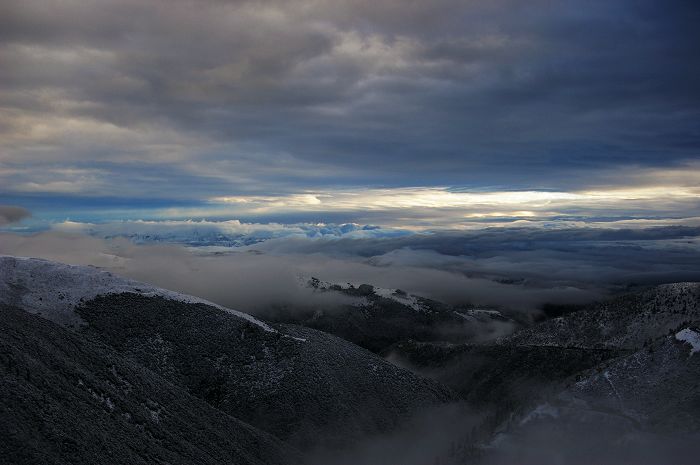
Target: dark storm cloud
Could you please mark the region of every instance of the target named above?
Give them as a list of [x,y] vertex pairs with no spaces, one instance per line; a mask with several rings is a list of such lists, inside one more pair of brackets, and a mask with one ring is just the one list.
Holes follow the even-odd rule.
[[[335,2],[318,0],[268,1],[160,1],[52,2],[11,0],[0,5],[1,106],[0,133],[5,148],[0,164],[4,190],[23,192],[104,192],[152,195],[154,189],[169,197],[164,167],[182,174],[177,183],[182,195],[198,198],[248,191],[291,191],[327,185],[469,185],[550,188],[571,187],[601,183],[598,173],[630,167],[672,165],[696,157],[699,141],[700,76],[697,2],[554,2],[476,1],[401,2],[393,0]],[[31,178],[58,166],[71,168],[61,185]],[[126,173],[116,187],[112,172]],[[155,182],[138,182],[137,174]],[[22,167],[25,177],[12,177]]]
[[30,212],[24,208],[15,206],[5,205],[0,205],[0,226],[2,226],[13,223],[17,222],[30,216]]

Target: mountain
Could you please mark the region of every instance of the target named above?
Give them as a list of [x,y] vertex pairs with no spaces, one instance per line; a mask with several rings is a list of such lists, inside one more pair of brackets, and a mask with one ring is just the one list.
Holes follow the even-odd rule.
[[[478,458],[486,463],[637,463],[688,463],[688,444],[697,444],[700,437],[700,358],[696,353],[700,350],[700,283],[679,283],[658,286],[581,308],[572,313],[523,328],[508,336],[484,344],[405,341],[396,344],[384,353],[396,363],[437,380],[452,388],[476,411],[483,412],[484,419],[461,444],[462,458],[470,463]],[[679,452],[675,462],[667,462],[656,456],[657,461],[648,462],[637,456],[626,454],[623,443],[644,449],[645,441],[661,450],[680,441],[673,449]],[[551,450],[553,455],[545,457],[541,452]],[[600,451],[598,455],[587,454],[591,450]]]
[[[277,449],[283,455],[287,448],[347,447],[366,436],[390,431],[421,410],[453,401],[456,397],[439,383],[412,374],[351,343],[328,334],[300,326],[269,324],[247,315],[199,299],[124,279],[92,267],[71,266],[40,260],[0,256],[0,298],[3,314],[22,315],[37,324],[26,326],[24,332],[31,334],[36,326],[45,330],[41,337],[29,338],[16,350],[20,354],[41,350],[56,333],[63,339],[54,343],[59,348],[66,344],[81,344],[65,363],[79,365],[90,377],[95,397],[84,406],[86,416],[93,418],[103,414],[107,397],[114,404],[127,395],[113,390],[121,388],[111,375],[112,358],[120,360],[117,368],[146,378],[124,378],[131,386],[149,382],[171,386],[179,406],[196,399],[203,412],[215,411],[217,416],[261,434],[274,444],[285,443]],[[17,441],[19,452],[23,440],[37,435],[48,443],[52,438],[48,431],[35,431],[25,417],[42,418],[41,402],[23,403],[6,427],[27,430]],[[57,382],[45,385],[44,389],[63,384],[73,386],[77,380],[56,361],[45,361],[54,351],[41,352],[40,363],[54,365]],[[144,405],[169,405],[156,389],[143,391]],[[163,424],[168,435],[188,434],[177,425]],[[215,436],[203,436],[197,447],[204,448],[217,444]],[[25,378],[18,377],[16,390],[35,390]],[[180,452],[165,441],[161,446],[176,458]],[[62,416],[50,427],[56,430],[71,419]],[[243,451],[253,455],[258,447],[241,445]],[[71,437],[78,446],[84,438]],[[113,422],[120,417],[115,413],[109,413]],[[126,410],[133,418],[139,413]]]
[[[0,453],[12,463],[189,463],[294,464],[312,457],[335,457],[344,450],[374,456],[372,451],[397,451],[421,443],[429,430],[440,433],[424,445],[442,445],[423,454],[442,464],[584,464],[689,465],[697,462],[700,440],[700,283],[681,283],[658,286],[586,306],[525,327],[493,309],[457,308],[397,291],[369,286],[342,286],[310,280],[314,291],[343,295],[341,310],[278,313],[273,323],[199,299],[122,278],[95,268],[65,265],[41,260],[0,257],[0,436]],[[456,405],[460,407],[444,419],[437,412]],[[498,327],[516,330],[498,338]]]
[[563,316],[551,319],[517,330],[512,334],[484,344],[405,341],[396,344],[385,352],[399,363],[436,378],[451,386],[467,398],[484,401],[491,397],[502,398],[501,388],[508,385],[518,386],[520,393],[530,384],[540,385],[555,380],[563,380],[574,374],[598,365],[606,360],[625,356],[647,346],[657,339],[700,319],[700,283],[680,283],[655,287],[636,293],[617,297],[605,302],[594,304]]
[[511,332],[521,325],[495,309],[479,308],[472,306],[453,306],[434,300],[410,294],[399,289],[386,289],[367,284],[360,285],[328,283],[313,277],[307,280],[302,278],[300,284],[310,288],[316,293],[339,296],[340,303],[321,308],[293,306],[275,306],[260,314],[268,320],[301,325],[330,333],[352,342],[376,353],[381,353],[394,344],[409,339],[428,342],[443,341],[458,343],[489,340]]
[[517,332],[504,343],[508,344],[568,347],[579,347],[636,348],[651,340],[667,333],[690,321],[700,317],[700,283],[675,283],[657,286],[635,293],[623,295],[562,317],[554,318],[534,327]]
[[495,437],[487,448],[487,463],[508,464],[516,460],[523,465],[557,463],[663,464],[686,465],[695,464],[700,453],[700,357],[696,354],[700,349],[700,334],[697,329],[688,327],[668,336],[662,337],[638,351],[603,363],[574,377],[563,390],[507,424]]
[[113,349],[18,308],[0,304],[0,419],[0,454],[4,463],[21,464],[87,464],[102,463],[125,464],[177,463],[188,464],[210,464],[231,463],[257,465],[299,463],[300,454],[273,436],[220,411],[155,373],[135,363]]

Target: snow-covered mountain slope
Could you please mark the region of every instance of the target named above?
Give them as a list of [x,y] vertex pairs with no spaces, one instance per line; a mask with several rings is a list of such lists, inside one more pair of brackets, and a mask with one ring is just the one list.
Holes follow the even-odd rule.
[[676,335],[665,336],[635,353],[608,361],[578,375],[563,391],[522,415],[515,417],[495,438],[487,449],[487,463],[505,464],[515,462],[527,464],[572,463],[678,464],[683,465],[695,464],[700,453],[700,358],[692,352],[694,346],[684,338],[691,333],[697,334],[695,329],[684,327],[680,341]]
[[563,404],[588,410],[603,412],[624,418],[640,427],[677,431],[694,431],[700,428],[700,357],[694,355],[699,334],[695,328],[685,328],[676,334],[667,336],[630,355],[612,360],[580,375],[580,379],[558,397]]
[[368,434],[387,432],[421,409],[454,400],[454,396],[440,384],[414,375],[349,342],[320,332],[291,325],[272,326],[249,316],[213,305],[202,300],[122,279],[94,268],[69,266],[38,260],[3,257],[0,277],[1,301],[63,325],[78,322],[73,328],[75,334],[93,341],[100,341],[141,366],[154,372],[219,410],[300,447],[309,447],[321,444],[348,445]]
[[99,295],[131,293],[147,296],[160,296],[167,299],[190,303],[201,303],[218,308],[269,331],[274,331],[269,325],[245,313],[226,308],[200,298],[179,293],[120,277],[108,272],[92,266],[74,266],[40,259],[8,256],[0,256],[0,303],[18,306],[32,313],[40,313],[43,317],[60,324],[69,325],[79,325],[81,321],[74,308],[82,302],[90,300]]
[[700,283],[673,283],[654,287],[644,291],[619,297],[561,317],[553,319],[520,331],[502,341],[504,344],[527,345],[547,345],[563,347],[605,347],[635,349],[649,341],[676,329],[683,324],[700,318]]
[[[542,322],[516,332],[512,335],[486,344],[451,344],[408,341],[394,345],[390,352],[394,361],[424,375],[433,377],[456,391],[474,408],[486,412],[487,417],[478,431],[479,440],[489,442],[492,434],[529,415],[533,418],[563,416],[564,412],[579,408],[574,414],[590,420],[589,425],[598,421],[615,426],[610,433],[620,440],[630,430],[616,419],[643,423],[658,432],[674,418],[683,419],[690,414],[700,419],[700,399],[691,388],[700,386],[700,372],[694,367],[700,357],[693,351],[700,349],[698,283],[683,283],[660,286],[583,308],[559,318]],[[570,392],[568,404],[563,411],[555,410],[551,401],[561,392]],[[675,433],[680,430],[700,433],[699,421],[678,420],[689,429],[684,430],[677,425],[667,428]],[[572,379],[588,379],[575,387],[568,386]],[[555,430],[567,430],[569,423],[551,427]],[[532,430],[522,434],[532,439]],[[511,457],[505,463],[517,462],[517,458]]]

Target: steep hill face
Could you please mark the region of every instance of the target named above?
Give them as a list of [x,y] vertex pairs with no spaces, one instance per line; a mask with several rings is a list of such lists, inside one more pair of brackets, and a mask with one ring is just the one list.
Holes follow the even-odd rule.
[[696,283],[681,283],[654,287],[638,293],[618,297],[609,301],[583,308],[576,312],[536,324],[487,345],[405,342],[397,344],[388,351],[397,361],[442,381],[468,398],[484,402],[491,398],[513,398],[505,394],[517,388],[518,398],[528,393],[527,385],[532,385],[535,391],[544,384],[564,380],[574,374],[598,365],[606,360],[624,356],[639,349],[693,321],[700,319],[700,285]]
[[473,406],[479,408],[492,408],[505,405],[511,409],[532,398],[543,394],[576,373],[593,367],[608,359],[621,355],[622,351],[605,349],[565,348],[550,346],[516,346],[496,344],[475,345],[471,344],[452,345],[446,344],[418,343],[413,340],[393,346],[389,356],[399,364],[409,366],[415,371],[434,378],[450,387]]
[[368,434],[387,432],[422,409],[454,400],[453,395],[438,383],[415,376],[348,342],[320,332],[291,325],[272,326],[245,314],[217,306],[206,301],[122,279],[94,268],[68,266],[40,260],[0,257],[0,302],[21,308],[72,330],[75,337],[103,344],[138,366],[149,370],[214,408],[301,448],[348,445]]
[[700,334],[696,328],[686,328],[676,333],[656,341],[644,349],[600,365],[593,370],[581,374],[578,380],[557,397],[563,407],[584,412],[595,412],[616,417],[643,429],[653,429],[657,431],[679,431],[688,432],[700,430],[700,356],[696,355],[700,347]]
[[338,445],[366,434],[389,431],[414,411],[451,399],[450,393],[436,383],[416,376],[391,364],[363,349],[339,338],[313,330],[294,326],[281,326],[277,332],[270,332],[204,304],[189,304],[157,297],[146,297],[135,294],[119,294],[96,298],[78,307],[78,313],[87,324],[83,332],[101,340],[176,383],[187,387],[189,391],[217,408],[302,447],[309,447],[323,438]]
[[568,347],[599,347],[635,349],[647,342],[674,330],[683,324],[700,318],[700,283],[676,283],[654,287],[639,293],[622,296],[565,316],[549,320],[533,327],[522,330],[503,340],[504,345],[528,345]]
[[51,322],[13,307],[0,304],[0,455],[4,463],[23,464],[145,464],[160,463],[211,464],[232,463],[256,465],[299,463],[299,453],[272,436],[212,407],[180,387],[126,358],[109,347],[85,338]]
[[487,463],[506,464],[517,458],[523,464],[571,463],[694,464],[700,451],[700,368],[700,334],[697,328],[700,321],[700,286],[696,283],[681,283],[658,286],[638,293],[620,297],[522,331],[500,341],[502,345],[515,348],[544,347],[554,350],[606,350],[617,354],[558,383],[556,391],[547,396],[534,397],[515,415],[499,426],[500,432],[487,450]]
[[564,390],[507,425],[487,449],[485,463],[494,464],[520,463],[530,464],[571,463],[662,464],[671,463],[681,465],[695,464],[700,453],[700,357],[696,354],[700,349],[700,335],[695,328],[685,328],[676,334],[663,337],[639,351],[601,364],[576,376]]
[[[684,283],[660,286],[581,309],[576,312],[537,324],[494,342],[480,345],[468,344],[424,343],[408,341],[394,345],[388,353],[392,359],[415,371],[434,378],[451,387],[474,408],[486,413],[485,419],[465,443],[469,461],[485,451],[489,463],[655,463],[628,457],[619,445],[629,441],[638,445],[648,440],[661,446],[671,444],[668,438],[700,434],[700,374],[699,368],[700,334],[696,329],[700,318],[698,283]],[[568,455],[543,457],[537,450],[562,451],[552,445],[559,442]],[[606,451],[578,462],[590,448]],[[485,449],[474,447],[478,443],[487,444]],[[614,460],[621,457],[630,462]]]

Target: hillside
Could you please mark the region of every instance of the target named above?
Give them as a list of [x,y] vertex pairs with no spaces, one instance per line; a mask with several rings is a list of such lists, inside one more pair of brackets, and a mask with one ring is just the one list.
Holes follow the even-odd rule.
[[[14,463],[191,463],[292,464],[325,450],[332,457],[371,441],[381,444],[421,417],[420,429],[444,428],[450,450],[431,450],[427,453],[446,464],[485,464],[612,463],[659,464],[665,461],[647,461],[649,444],[683,465],[698,451],[693,448],[700,438],[700,285],[693,283],[663,285],[580,308],[575,311],[522,328],[505,337],[493,338],[495,324],[515,324],[497,311],[471,308],[459,309],[394,290],[316,284],[319,292],[334,292],[357,298],[359,303],[307,320],[303,313],[288,313],[290,322],[299,317],[301,325],[267,321],[196,298],[125,279],[92,267],[70,266],[41,260],[0,257],[0,350],[2,435],[7,438],[0,451]],[[457,402],[464,408],[464,423],[444,425],[430,414]],[[541,450],[553,451],[556,456],[541,456]]]
[[[700,319],[700,286],[694,282],[654,287],[582,308],[575,312],[536,324],[493,342],[482,344],[460,344],[408,341],[395,344],[385,353],[396,363],[450,386],[474,409],[485,413],[485,420],[460,445],[466,464],[479,458],[489,463],[593,463],[600,459],[620,458],[607,463],[669,463],[664,461],[650,462],[627,456],[621,444],[636,444],[642,450],[646,440],[662,448],[675,443],[677,438],[690,435],[690,439],[681,441],[676,450],[686,450],[689,444],[696,444],[700,429],[700,359],[696,354],[700,349],[700,334],[696,329]],[[675,463],[693,463],[683,453]],[[546,457],[538,453],[542,450],[552,450],[554,455]],[[564,451],[552,447],[550,441],[560,442]],[[599,455],[584,455],[591,450],[599,450]]]
[[23,464],[143,464],[162,463],[207,464],[233,463],[254,465],[295,463],[299,461],[299,453],[272,436],[216,409],[153,372],[135,363],[109,347],[69,331],[56,324],[16,308],[0,304],[0,419],[0,454],[4,463]]
[[516,460],[524,465],[559,463],[663,464],[694,465],[700,452],[700,359],[697,355],[700,333],[691,328],[685,328],[675,334],[663,337],[639,351],[601,364],[572,378],[563,390],[506,425],[486,448],[484,463],[506,465]]
[[0,303],[22,309],[70,330],[71,338],[102,345],[132,363],[135,370],[147,370],[224,414],[249,424],[301,449],[328,447],[348,447],[368,435],[390,431],[412,416],[426,408],[452,401],[454,397],[448,389],[433,381],[416,376],[349,342],[321,332],[292,325],[270,325],[251,316],[215,305],[203,300],[123,279],[95,268],[70,266],[41,260],[0,257]]
[[571,347],[598,347],[635,349],[649,341],[674,330],[685,323],[700,318],[700,283],[676,283],[652,287],[641,292],[620,296],[559,318],[555,318],[521,331],[503,340],[503,344]]
[[278,306],[262,311],[261,315],[269,321],[292,323],[327,332],[352,342],[376,353],[381,353],[394,344],[408,339],[426,342],[446,341],[453,343],[482,342],[495,339],[518,328],[520,324],[495,309],[478,308],[470,305],[454,306],[396,289],[379,288],[369,284],[354,285],[330,283],[311,278],[300,280],[300,285],[310,288],[314,293],[340,296],[352,303],[341,303],[320,308],[295,305]]

